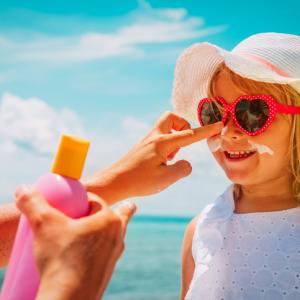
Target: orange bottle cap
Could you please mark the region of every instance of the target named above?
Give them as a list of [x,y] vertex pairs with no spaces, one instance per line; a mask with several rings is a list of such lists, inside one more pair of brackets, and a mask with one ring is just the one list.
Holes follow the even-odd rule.
[[67,135],[62,135],[58,150],[53,164],[52,171],[54,173],[73,178],[74,179],[80,179],[83,169],[88,150],[90,145],[89,141],[78,138],[73,136]]

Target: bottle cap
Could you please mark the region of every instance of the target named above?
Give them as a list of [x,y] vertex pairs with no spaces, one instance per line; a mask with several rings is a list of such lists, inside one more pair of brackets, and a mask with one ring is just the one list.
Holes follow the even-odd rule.
[[73,136],[67,135],[62,135],[58,150],[52,168],[52,172],[60,175],[70,177],[74,179],[80,179],[83,169],[86,157],[89,147],[89,141],[78,138]]

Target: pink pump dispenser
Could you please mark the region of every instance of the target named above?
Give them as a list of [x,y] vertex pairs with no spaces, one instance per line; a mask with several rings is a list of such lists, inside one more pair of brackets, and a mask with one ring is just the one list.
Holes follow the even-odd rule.
[[[47,200],[53,206],[72,218],[79,218],[88,215],[89,211],[89,205],[86,191],[79,181],[82,172],[89,146],[89,142],[81,139],[63,134],[51,173],[46,174],[38,179],[34,186]],[[26,218],[22,214],[19,224],[11,256],[5,276],[0,298],[3,300],[31,300],[35,299],[39,286],[39,276],[33,256],[33,234]]]

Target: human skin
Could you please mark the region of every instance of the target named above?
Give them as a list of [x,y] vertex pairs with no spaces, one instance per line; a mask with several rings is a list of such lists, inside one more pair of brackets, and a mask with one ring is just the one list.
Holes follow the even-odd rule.
[[[241,213],[262,212],[282,210],[299,206],[293,194],[291,175],[288,170],[289,159],[287,159],[291,127],[290,123],[282,115],[278,114],[275,120],[266,131],[259,135],[251,137],[242,132],[235,124],[231,116],[227,122],[227,130],[222,135],[222,149],[230,151],[240,151],[251,150],[252,148],[248,141],[249,140],[255,143],[265,145],[274,151],[273,155],[256,153],[247,159],[239,162],[231,162],[225,159],[225,154],[220,150],[213,152],[214,157],[231,181],[241,185],[241,194],[238,199],[235,199],[235,213]],[[182,255],[182,282],[181,299],[184,299],[189,287],[195,268],[191,250],[196,218],[188,225],[183,242]],[[223,98],[230,104],[239,96],[245,94],[235,86],[231,80],[226,70],[221,71],[213,85],[214,94]]]

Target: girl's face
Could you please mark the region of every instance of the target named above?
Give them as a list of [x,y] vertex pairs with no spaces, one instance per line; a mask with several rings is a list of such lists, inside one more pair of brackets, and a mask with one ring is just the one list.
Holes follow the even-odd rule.
[[[228,178],[235,183],[245,185],[258,184],[273,180],[283,176],[289,176],[288,170],[289,162],[288,151],[291,127],[289,121],[280,114],[277,114],[274,121],[265,132],[259,135],[251,137],[242,132],[235,124],[230,113],[227,120],[225,132],[221,136],[221,149],[213,153],[217,161],[224,170]],[[221,71],[218,76],[213,86],[215,96],[223,97],[228,103],[232,103],[239,96],[246,94],[234,85],[230,78],[229,73],[225,71]],[[252,143],[258,144],[266,146],[272,150],[273,154],[266,153],[260,154],[257,150],[253,155],[241,160],[232,160],[227,158],[224,151],[245,151],[254,149]]]

